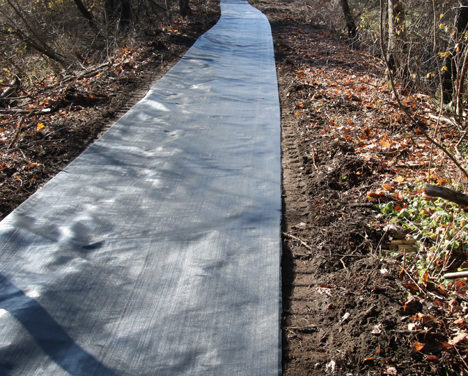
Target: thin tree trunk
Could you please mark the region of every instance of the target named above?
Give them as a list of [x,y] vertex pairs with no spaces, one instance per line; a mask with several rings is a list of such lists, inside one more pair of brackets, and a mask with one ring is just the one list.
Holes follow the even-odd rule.
[[92,15],[85,6],[82,1],[83,0],[74,0],[74,2],[78,9],[82,15],[82,16],[88,20],[90,24],[93,28],[97,28]]
[[[442,80],[442,86],[444,101],[444,103],[448,103],[454,100],[454,87],[456,92],[457,97],[463,95],[463,86],[457,86],[454,84],[463,77],[457,77],[457,70],[455,66],[454,56],[458,53],[461,57],[465,48],[465,44],[461,42],[450,50],[448,55],[444,57],[443,64],[444,69],[441,74]],[[466,31],[468,24],[468,0],[460,0],[458,9],[455,18],[454,25],[457,31],[457,38],[463,40],[463,36]]]
[[[467,70],[467,63],[468,63],[466,47],[466,43],[461,42],[457,45],[460,56],[464,56],[462,64],[457,71],[458,73],[456,91],[456,112],[460,119],[461,122],[463,113],[463,98],[465,90],[464,89],[464,83]],[[460,36],[464,36],[468,26],[468,0],[459,0],[460,7],[457,22],[457,28],[458,38],[460,41]],[[464,40],[465,38],[461,39]]]
[[131,13],[131,9],[130,0],[120,0],[120,13],[119,28],[122,30],[126,29],[130,23],[132,18]]
[[110,22],[114,21],[117,17],[118,13],[117,12],[117,7],[116,0],[104,0],[104,10],[107,21]]
[[353,39],[356,37],[357,33],[357,28],[348,3],[348,0],[340,0],[340,1],[344,16],[348,32],[348,36]]
[[390,69],[394,71],[400,70],[402,76],[406,76],[407,69],[403,62],[405,56],[407,52],[406,43],[406,34],[405,15],[404,8],[400,0],[388,0],[387,15],[388,13],[388,34],[387,55],[387,59],[389,63]]
[[388,19],[387,48],[387,60],[391,70],[395,71],[396,65],[394,56],[395,48],[395,38],[396,40],[395,33],[395,27],[394,20],[395,22],[394,9],[394,0],[388,0],[387,15]]
[[189,4],[189,0],[179,0],[179,6],[180,14],[182,17],[186,17],[192,14],[191,8],[190,8]]

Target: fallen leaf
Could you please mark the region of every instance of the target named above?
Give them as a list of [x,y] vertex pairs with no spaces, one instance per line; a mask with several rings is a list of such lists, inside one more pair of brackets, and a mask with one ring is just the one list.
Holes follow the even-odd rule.
[[[407,301],[405,302],[403,306],[403,310],[404,314],[409,315],[413,315],[421,311],[422,310],[422,306],[421,302],[413,297],[412,297]],[[415,292],[416,291],[418,290],[417,286],[410,284],[404,286],[407,288],[411,288],[412,289],[416,288]],[[414,317],[418,320],[419,320],[419,316],[412,316]]]
[[392,191],[392,189],[393,189],[391,185],[384,183],[383,185],[382,183],[382,188],[383,188],[388,191]]
[[426,345],[420,342],[417,341],[413,343],[413,348],[417,351],[421,351],[424,347]]
[[382,147],[387,148],[391,146],[392,145],[392,141],[387,137],[380,139],[379,142]]
[[418,291],[419,289],[417,285],[413,283],[406,283],[408,284],[403,284],[404,287],[410,289],[414,291]]
[[451,348],[453,346],[447,342],[442,341],[441,343],[440,341],[440,345],[441,345],[443,349],[447,350]]
[[429,277],[429,275],[427,271],[425,271],[425,272],[422,279],[423,279],[423,282],[427,284]]

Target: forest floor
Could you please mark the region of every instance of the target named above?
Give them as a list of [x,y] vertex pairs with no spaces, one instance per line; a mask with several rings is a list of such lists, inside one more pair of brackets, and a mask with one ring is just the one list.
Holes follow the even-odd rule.
[[[254,0],[253,4],[269,17],[273,29],[282,114],[283,160],[283,367],[285,375],[381,375],[466,374],[468,348],[465,317],[468,311],[466,279],[448,286],[426,278],[421,281],[415,269],[410,266],[404,250],[399,257],[390,257],[389,246],[398,242],[410,253],[412,243],[403,229],[387,221],[375,206],[380,203],[405,206],[408,189],[414,188],[410,195],[421,195],[418,181],[447,182],[456,174],[450,164],[430,147],[422,135],[408,132],[406,118],[396,104],[384,76],[384,68],[380,61],[351,47],[335,34],[316,24],[304,1]],[[177,18],[152,37],[135,41],[117,51],[106,65],[87,66],[81,71],[59,79],[52,77],[29,87],[17,101],[0,110],[0,217],[5,216],[80,153],[145,93],[148,87],[174,64],[199,35],[216,21],[217,12],[207,14],[196,9],[190,21]],[[429,129],[436,126],[431,115],[435,110],[425,95],[404,95],[403,102],[417,112]]]

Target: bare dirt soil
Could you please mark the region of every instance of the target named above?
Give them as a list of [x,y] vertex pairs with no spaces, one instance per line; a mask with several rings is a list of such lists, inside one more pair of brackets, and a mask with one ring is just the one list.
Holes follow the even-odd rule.
[[[385,257],[383,246],[392,234],[378,215],[371,197],[394,200],[396,196],[391,190],[425,164],[411,157],[417,154],[424,157],[425,141],[414,137],[410,144],[399,130],[404,121],[403,115],[395,109],[390,90],[384,85],[382,64],[372,57],[353,49],[328,30],[315,24],[313,15],[303,1],[253,0],[253,4],[269,17],[273,29],[282,112],[284,233],[283,248],[283,370],[285,375],[463,375],[467,348],[461,341],[457,347],[447,344],[454,334],[449,331],[447,320],[455,321],[454,312],[461,307],[462,296],[449,307],[442,290],[422,291],[403,267]],[[6,215],[86,148],[104,130],[142,96],[151,83],[166,72],[201,33],[217,20],[217,11],[206,13],[195,9],[194,15],[189,21],[177,18],[154,35],[143,38],[118,51],[106,67],[92,66],[67,78],[45,80],[21,100],[0,111],[0,217]],[[410,105],[423,106],[419,98],[406,98]]]

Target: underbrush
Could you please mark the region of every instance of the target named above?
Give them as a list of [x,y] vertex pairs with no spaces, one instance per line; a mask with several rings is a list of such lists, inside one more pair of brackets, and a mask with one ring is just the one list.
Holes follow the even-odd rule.
[[[468,212],[456,204],[442,199],[431,199],[422,195],[422,187],[420,183],[414,186],[405,186],[395,195],[399,200],[378,204],[380,212],[392,223],[399,227],[400,231],[396,231],[396,237],[402,237],[409,242],[399,243],[410,247],[400,247],[405,250],[406,262],[412,264],[410,271],[416,270],[422,283],[430,279],[446,282],[443,276],[445,272],[455,271],[462,267],[467,266],[465,258],[468,252]],[[394,257],[402,257],[402,252],[397,250],[390,253]]]
[[[423,195],[423,182],[417,182],[411,185],[405,185],[393,193],[393,200],[377,204],[380,215],[388,223],[385,228],[385,233],[388,237],[388,241],[382,248],[389,248],[381,253],[383,257],[394,261],[399,270],[404,286],[408,291],[408,298],[401,310],[408,315],[408,335],[411,340],[413,351],[431,361],[443,364],[447,374],[459,374],[461,363],[466,367],[465,359],[468,352],[468,344],[466,331],[468,319],[468,280],[464,274],[458,275],[453,273],[468,268],[468,211],[457,204],[441,199],[433,199]],[[453,362],[454,356],[459,361]]]

